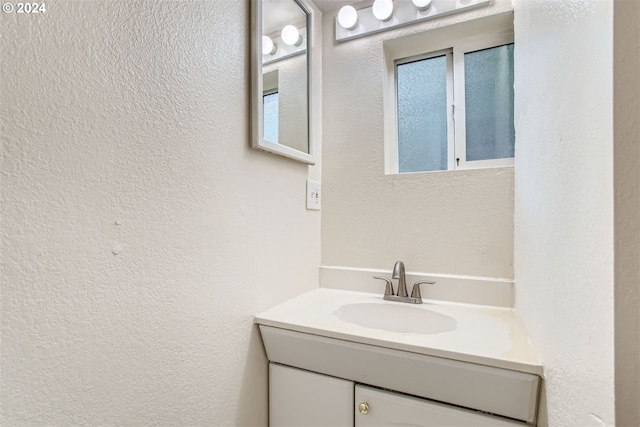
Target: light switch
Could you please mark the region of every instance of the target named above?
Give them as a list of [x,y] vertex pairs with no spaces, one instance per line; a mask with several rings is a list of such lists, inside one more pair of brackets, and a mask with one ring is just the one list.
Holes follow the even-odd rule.
[[315,181],[307,180],[306,190],[307,194],[306,207],[309,210],[320,210],[321,202],[321,184]]

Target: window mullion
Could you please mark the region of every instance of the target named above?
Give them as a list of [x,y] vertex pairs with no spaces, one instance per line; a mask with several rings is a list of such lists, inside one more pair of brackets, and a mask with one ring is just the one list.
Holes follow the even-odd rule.
[[455,146],[454,148],[455,140],[455,109],[454,86],[454,75],[453,56],[453,52],[449,52],[446,56],[447,60],[446,73],[447,71],[447,104],[448,108],[447,115],[447,166],[448,170],[455,170]]
[[454,169],[466,169],[466,135],[465,112],[465,95],[464,52],[455,46],[453,49],[453,75],[454,85],[453,83],[455,113],[454,120],[455,130],[454,153],[453,160],[455,165]]

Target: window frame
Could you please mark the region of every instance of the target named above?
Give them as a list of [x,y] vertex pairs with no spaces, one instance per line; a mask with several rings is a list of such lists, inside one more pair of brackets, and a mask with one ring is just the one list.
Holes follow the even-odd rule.
[[514,157],[508,158],[470,161],[466,161],[466,142],[464,54],[497,47],[514,43],[514,37],[513,30],[496,34],[477,36],[453,42],[447,48],[409,55],[387,55],[386,59],[387,67],[390,72],[389,77],[392,81],[389,102],[385,102],[385,117],[385,123],[392,126],[385,126],[385,173],[390,174],[400,174],[399,167],[399,154],[397,88],[397,69],[399,65],[436,57],[446,55],[447,71],[447,163],[447,170],[412,172],[401,172],[409,173],[444,172],[448,171],[504,167],[512,167],[514,163]]

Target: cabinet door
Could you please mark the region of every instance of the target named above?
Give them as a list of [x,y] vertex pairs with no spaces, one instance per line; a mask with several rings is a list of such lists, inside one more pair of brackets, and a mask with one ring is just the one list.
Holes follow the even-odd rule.
[[[468,410],[423,399],[357,385],[355,393],[355,427],[422,426],[450,426],[469,427],[473,426],[502,427],[512,426],[523,427],[525,424]],[[367,403],[368,413],[366,408],[358,407],[363,403]]]
[[354,411],[353,407],[354,395],[354,383],[349,381],[311,372],[271,363],[269,369],[269,419],[271,427],[289,426],[294,427],[328,426],[343,427],[349,427],[353,426]]

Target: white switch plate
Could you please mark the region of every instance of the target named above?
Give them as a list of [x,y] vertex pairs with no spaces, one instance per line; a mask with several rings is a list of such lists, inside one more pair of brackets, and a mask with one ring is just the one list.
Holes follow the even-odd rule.
[[320,210],[321,202],[321,184],[315,181],[307,180],[306,191],[307,195],[306,204],[306,208],[309,210]]

